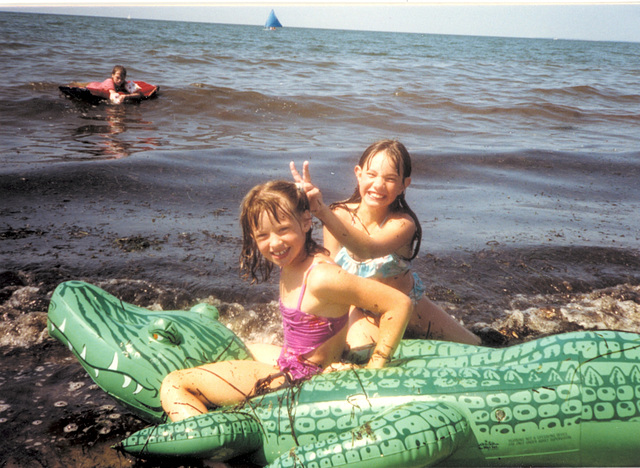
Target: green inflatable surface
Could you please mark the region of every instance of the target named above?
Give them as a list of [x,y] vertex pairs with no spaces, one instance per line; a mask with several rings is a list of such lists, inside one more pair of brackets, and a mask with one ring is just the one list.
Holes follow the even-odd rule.
[[[257,464],[275,467],[332,467],[511,466],[637,466],[640,461],[640,335],[613,331],[565,333],[506,348],[495,349],[428,340],[404,341],[390,366],[380,370],[359,369],[318,375],[303,384],[254,398],[237,407],[223,408],[176,423],[157,424],[134,434],[120,444],[125,451],[146,458],[154,456],[187,456],[226,460],[244,454]],[[82,282],[62,283],[53,294],[49,314],[49,334],[67,344],[91,376],[105,391],[150,423],[163,419],[157,391],[163,378],[170,371],[217,360],[250,358],[242,342],[217,320],[217,310],[200,304],[189,311],[153,312],[126,304],[96,287]]]

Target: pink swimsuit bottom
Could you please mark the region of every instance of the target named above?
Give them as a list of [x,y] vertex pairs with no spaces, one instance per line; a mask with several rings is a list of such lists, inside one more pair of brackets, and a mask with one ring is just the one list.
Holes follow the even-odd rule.
[[296,308],[287,308],[280,299],[280,310],[282,317],[284,336],[284,345],[277,361],[281,371],[288,373],[293,380],[305,380],[324,371],[321,367],[316,364],[305,359],[304,355],[316,349],[341,330],[348,323],[348,314],[338,317],[321,317],[303,312],[300,308],[305,291],[308,274],[316,264],[312,264],[305,274],[301,291]]

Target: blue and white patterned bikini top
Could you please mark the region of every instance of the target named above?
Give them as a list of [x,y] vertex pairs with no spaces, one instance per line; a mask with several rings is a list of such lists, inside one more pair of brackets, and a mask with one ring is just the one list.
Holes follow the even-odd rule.
[[339,265],[346,271],[352,274],[365,278],[370,278],[374,279],[387,278],[400,275],[405,273],[411,269],[411,262],[406,260],[394,253],[381,257],[375,258],[360,262],[352,258],[346,248],[342,247],[336,256],[334,260]]

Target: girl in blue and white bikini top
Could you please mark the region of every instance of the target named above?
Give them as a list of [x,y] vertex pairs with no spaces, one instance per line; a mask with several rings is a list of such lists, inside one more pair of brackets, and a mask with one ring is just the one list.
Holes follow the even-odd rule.
[[[408,295],[414,303],[414,310],[408,328],[414,336],[425,338],[437,338],[479,345],[479,339],[441,308],[424,296],[425,287],[416,273],[411,270],[411,260],[416,257],[420,248],[422,232],[418,218],[405,201],[405,192],[411,182],[411,158],[406,148],[399,142],[392,140],[381,140],[369,146],[363,153],[354,171],[357,181],[353,194],[346,200],[329,205],[324,203],[321,191],[311,180],[308,161],[303,162],[302,176],[291,162],[290,168],[293,179],[308,196],[312,214],[324,224],[324,247],[330,251],[335,261],[348,272],[391,286]],[[375,342],[377,321],[359,326],[365,322],[371,322],[368,317],[359,317],[359,308],[354,308],[351,313],[350,326],[347,340],[351,346],[369,342]]]
[[[410,272],[413,279],[413,286],[408,294],[415,305],[420,300],[424,294],[426,289],[424,284],[416,273],[411,271],[412,264],[410,260],[394,252],[383,256],[364,260],[356,260],[346,247],[342,246],[333,260],[346,271],[352,274],[365,278],[380,280],[403,276]],[[356,214],[347,209],[350,213],[352,220],[352,225],[356,226],[356,220],[360,221]],[[386,219],[380,226],[384,226]]]
[[402,275],[411,270],[411,262],[402,258],[398,255],[394,253],[386,255],[382,257],[374,258],[363,261],[358,261],[353,258],[344,246],[339,251],[334,260],[339,265],[346,271],[350,273],[364,278],[381,279]]
[[[342,246],[333,260],[346,271],[350,273],[364,278],[379,279],[394,277],[407,273],[411,268],[411,261],[403,258],[396,253],[392,253],[379,257],[360,261],[353,258],[352,254],[348,251],[346,247]],[[356,214],[350,211],[352,221],[352,225],[356,226],[356,221],[360,221]],[[381,229],[387,221],[386,219],[380,226]]]

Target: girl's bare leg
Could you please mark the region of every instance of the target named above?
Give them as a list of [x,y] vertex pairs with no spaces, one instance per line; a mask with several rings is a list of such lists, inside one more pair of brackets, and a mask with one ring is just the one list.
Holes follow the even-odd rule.
[[276,345],[261,343],[254,343],[246,345],[255,360],[261,362],[275,366],[277,366],[277,360],[282,350],[282,347]]
[[349,327],[346,340],[350,350],[356,350],[370,347],[376,343],[379,337],[379,319],[363,312],[360,308],[352,308],[349,317]]
[[[443,340],[474,345],[480,345],[482,339],[461,325],[458,321],[429,299],[423,296],[415,307],[407,329],[410,336],[414,338]],[[359,309],[355,308],[350,312],[349,329],[347,337],[347,344],[352,351],[370,346],[376,342],[379,335],[378,322],[376,318],[364,313]]]
[[[180,370],[172,372],[163,380],[160,392],[162,407],[172,421],[177,421],[207,412],[209,407],[236,404],[255,394],[255,388],[257,382],[279,372],[279,368],[260,362],[248,361],[223,361],[194,368]],[[269,387],[277,387],[283,383],[283,377],[274,378]]]
[[450,341],[474,345],[480,345],[481,339],[463,326],[454,318],[448,314],[436,304],[429,300],[427,297],[423,296],[415,306],[414,311],[407,328],[409,332],[417,337],[425,339],[433,339]]

